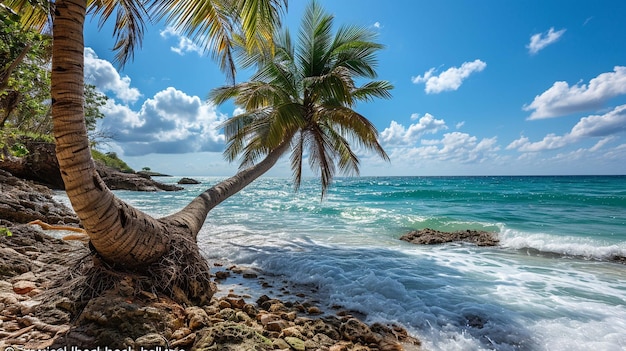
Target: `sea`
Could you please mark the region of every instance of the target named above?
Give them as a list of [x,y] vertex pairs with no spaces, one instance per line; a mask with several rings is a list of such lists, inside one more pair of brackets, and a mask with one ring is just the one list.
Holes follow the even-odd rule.
[[[272,281],[259,288],[258,280],[241,279],[229,286],[228,278],[222,288],[242,292],[254,297],[258,294],[278,295],[285,300],[298,299],[294,292],[303,291],[317,306],[330,313],[339,308],[350,311],[367,322],[397,323],[421,340],[425,350],[524,350],[569,351],[582,350],[611,351],[626,350],[626,264],[611,260],[616,257],[626,257],[626,176],[486,176],[482,177],[360,177],[336,179],[323,200],[318,179],[306,179],[297,193],[290,179],[262,177],[211,211],[198,237],[199,246],[209,261],[248,267]],[[183,191],[151,193],[116,191],[118,197],[155,216],[164,216],[182,208],[195,196],[222,179],[214,177],[193,177],[202,184],[186,185]],[[425,228],[449,231],[470,229],[492,231],[499,237],[500,246],[483,247],[462,243],[421,246],[398,240],[406,232]],[[180,177],[156,178],[165,183],[175,183]]]

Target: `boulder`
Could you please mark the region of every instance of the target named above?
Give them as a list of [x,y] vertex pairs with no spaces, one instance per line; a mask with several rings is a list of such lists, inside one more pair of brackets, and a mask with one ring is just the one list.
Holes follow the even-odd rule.
[[2,195],[0,198],[0,223],[11,224],[9,223],[24,224],[35,220],[39,220],[51,224],[78,224],[79,220],[72,209],[53,199],[51,190],[43,186],[17,178],[8,172],[0,170],[0,192]]
[[190,178],[184,177],[178,181],[178,184],[185,185],[190,185],[201,184],[201,182],[197,180]]
[[419,230],[414,230],[404,235],[399,239],[401,240],[416,244],[427,245],[439,244],[453,242],[466,242],[475,244],[479,246],[494,246],[498,245],[499,241],[496,234],[492,232],[473,230],[469,230],[449,232],[445,232],[427,228]]

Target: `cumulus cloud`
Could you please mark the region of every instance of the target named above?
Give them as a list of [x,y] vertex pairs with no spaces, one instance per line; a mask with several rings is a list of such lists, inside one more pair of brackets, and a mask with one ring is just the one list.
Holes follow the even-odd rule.
[[434,134],[440,131],[448,128],[443,119],[437,119],[427,112],[425,115],[421,117],[417,114],[413,114],[411,117],[412,120],[418,120],[418,122],[410,125],[408,128],[400,124],[395,121],[391,121],[390,126],[386,128],[380,133],[381,141],[382,142],[387,145],[412,145],[418,141],[424,134]]
[[172,27],[168,26],[165,30],[160,31],[160,36],[165,39],[174,38],[178,40],[177,46],[171,46],[170,50],[182,56],[183,56],[187,53],[192,53],[194,52],[201,56],[204,50],[190,39],[182,35]]
[[432,93],[436,94],[446,91],[454,91],[459,89],[465,79],[466,79],[473,73],[482,71],[487,67],[486,63],[478,59],[471,62],[466,62],[461,65],[461,67],[452,67],[436,76],[436,68],[431,68],[422,75],[412,78],[412,82],[416,84],[425,83],[425,92],[429,94]]
[[390,125],[381,132],[381,142],[388,151],[393,162],[400,164],[412,164],[419,160],[450,161],[462,163],[478,163],[489,157],[496,157],[495,153],[499,150],[496,137],[479,139],[466,133],[457,132],[445,133],[441,138],[423,139],[425,135],[435,134],[448,129],[443,119],[438,119],[427,113],[423,116],[416,114],[412,115],[410,119],[418,121],[406,127],[395,121],[391,121]]
[[529,138],[523,136],[508,145],[506,149],[514,149],[523,152],[537,152],[549,150],[559,149],[572,144],[577,143],[583,140],[594,138],[601,138],[601,143],[595,145],[596,149],[612,140],[617,135],[626,132],[626,105],[622,105],[617,107],[613,110],[603,115],[594,115],[582,118],[569,132],[563,135],[558,135],[551,133],[545,136],[541,141],[531,142]]
[[85,79],[103,92],[113,92],[115,99],[109,99],[101,110],[105,117],[100,123],[100,127],[113,137],[117,145],[111,146],[116,149],[121,148],[125,156],[138,156],[153,153],[181,153],[211,151],[223,152],[225,137],[219,133],[218,126],[226,117],[218,112],[214,106],[203,102],[199,97],[189,95],[171,86],[155,94],[152,98],[146,99],[138,110],[128,105],[135,102],[142,96],[139,90],[130,86],[130,78],[121,76],[110,62],[99,58],[91,48],[85,48]]
[[524,111],[533,111],[528,119],[533,120],[556,117],[574,113],[587,111],[601,107],[609,99],[617,96],[626,94],[626,67],[622,66],[615,66],[613,72],[603,73],[590,80],[588,85],[578,83],[569,87],[567,82],[561,81],[555,82],[552,87],[534,98],[533,102],[523,107]]
[[134,156],[143,155],[151,153],[181,153],[207,151],[222,151],[224,146],[224,135],[219,133],[218,126],[225,117],[217,112],[213,105],[203,103],[198,96],[190,96],[179,90],[171,87],[159,92],[152,98],[146,100],[139,111],[134,111],[127,107],[108,103],[103,112],[106,116],[102,122],[102,126],[113,135],[116,141],[123,147],[125,155]]
[[530,54],[535,54],[546,47],[554,43],[559,40],[564,33],[565,33],[566,29],[562,29],[556,32],[552,26],[547,32],[543,33],[539,33],[532,35],[530,39],[530,43],[526,46],[528,49]]
[[86,83],[94,85],[101,91],[105,93],[109,92],[114,93],[115,97],[127,103],[132,103],[137,101],[141,96],[139,90],[131,87],[131,79],[127,76],[121,77],[113,65],[108,61],[99,58],[93,49],[89,48],[84,48],[84,72]]
[[480,139],[467,133],[455,132],[443,134],[441,139],[422,140],[420,144],[413,147],[392,149],[391,157],[394,162],[411,163],[417,160],[432,160],[442,162],[453,162],[462,164],[483,162],[487,159],[496,159],[499,148],[497,144],[497,137]]

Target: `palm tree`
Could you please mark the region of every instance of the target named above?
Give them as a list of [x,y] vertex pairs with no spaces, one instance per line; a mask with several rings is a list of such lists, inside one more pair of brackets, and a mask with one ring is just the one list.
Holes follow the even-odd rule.
[[[381,46],[367,41],[372,34],[357,35],[357,29],[341,29],[333,44],[329,40],[332,17],[323,15],[303,31],[308,33],[305,37],[313,41],[302,46],[315,44],[311,54],[329,57],[311,57],[309,67],[299,62],[303,71],[289,70],[303,77],[293,77],[303,85],[295,85],[293,104],[283,107],[267,104],[266,111],[278,110],[264,118],[259,104],[256,110],[262,115],[254,116],[254,109],[248,108],[247,117],[239,116],[225,126],[230,139],[226,155],[232,155],[241,150],[247,151],[242,168],[236,175],[208,189],[179,212],[163,218],[153,218],[118,199],[105,185],[98,175],[90,153],[83,108],[83,24],[88,6],[105,20],[116,12],[117,58],[122,64],[132,57],[135,46],[140,43],[144,18],[163,20],[210,47],[230,77],[234,77],[235,44],[244,44],[243,57],[249,56],[260,63],[276,62],[268,53],[286,50],[283,46],[273,48],[264,44],[273,42],[274,28],[279,25],[278,16],[286,0],[189,0],[115,1],[57,0],[51,3],[53,18],[52,109],[57,155],[67,194],[87,233],[98,259],[117,269],[131,270],[152,277],[162,290],[180,300],[202,302],[210,299],[215,291],[206,261],[200,256],[195,239],[211,209],[249,184],[272,167],[290,147],[302,150],[314,140],[320,147],[309,149],[313,160],[319,160],[324,190],[334,174],[333,157],[338,157],[340,169],[358,171],[358,160],[349,147],[347,138],[351,138],[387,157],[376,141],[376,130],[366,119],[350,109],[356,101],[388,96],[389,84],[381,82],[369,83],[357,89],[353,81],[354,77],[373,77],[374,54]],[[30,6],[34,2],[27,0],[4,0],[5,4],[20,13],[28,25],[43,28],[46,22],[40,20],[45,11]],[[260,91],[256,98],[281,103],[289,101],[285,96],[279,99],[268,91]],[[318,5],[313,5],[307,18],[320,12]],[[300,157],[292,156],[292,164],[302,163],[301,151]],[[314,27],[325,29],[320,37]],[[276,56],[284,60],[288,50]],[[260,140],[264,132],[269,138]],[[302,175],[297,172],[298,185]]]
[[[52,22],[53,45],[51,75],[52,115],[57,157],[68,197],[90,239],[90,246],[96,251],[98,259],[117,269],[137,271],[154,276],[154,281],[159,283],[161,289],[179,299],[202,301],[209,300],[215,291],[215,285],[211,282],[208,265],[200,256],[194,239],[204,220],[196,218],[197,213],[176,215],[165,219],[156,219],[130,206],[119,199],[107,188],[98,174],[90,152],[83,106],[84,94],[83,55],[84,50],[83,27],[87,9],[100,16],[102,25],[115,13],[116,58],[122,65],[132,58],[134,50],[141,42],[146,20],[162,20],[201,43],[212,53],[229,76],[234,78],[235,70],[233,55],[234,42],[244,42],[249,50],[265,50],[264,43],[271,43],[271,35],[279,22],[280,13],[286,6],[286,0],[175,0],[126,1],[106,0],[59,0],[51,1],[3,0],[3,8],[10,8],[19,15],[25,27],[48,31]],[[213,192],[209,191],[200,197],[213,196]],[[215,187],[220,194],[225,185]]]
[[326,14],[316,2],[311,2],[304,15],[298,37],[299,43],[295,46],[287,29],[275,36],[275,55],[271,56],[258,52],[254,55],[244,54],[245,65],[257,65],[257,70],[249,82],[218,88],[211,92],[210,99],[218,105],[232,98],[245,111],[223,123],[227,141],[226,155],[230,162],[241,155],[242,162],[241,167],[245,169],[261,158],[276,159],[289,150],[296,191],[301,184],[303,159],[307,156],[311,168],[321,176],[321,189],[323,198],[337,170],[345,174],[359,174],[359,159],[349,144],[354,143],[367,150],[372,150],[386,160],[388,156],[377,141],[378,133],[371,122],[353,109],[357,102],[390,97],[391,84],[386,81],[370,81],[358,87],[355,80],[375,78],[376,53],[383,47],[374,42],[375,34],[365,28],[354,26],[343,26],[333,35],[333,16]]

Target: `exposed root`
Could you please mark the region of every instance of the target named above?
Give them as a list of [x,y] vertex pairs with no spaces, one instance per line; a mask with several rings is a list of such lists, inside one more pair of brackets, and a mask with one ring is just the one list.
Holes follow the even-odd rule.
[[60,279],[50,293],[65,296],[76,303],[76,310],[80,311],[90,300],[108,291],[113,290],[120,296],[129,297],[164,294],[185,305],[208,303],[217,289],[216,284],[212,281],[209,265],[201,255],[195,241],[182,235],[173,235],[169,252],[159,260],[140,270],[129,270],[117,265],[111,265],[100,258],[98,254],[94,252],[76,260],[68,271],[68,275]]
[[64,236],[62,240],[76,240],[84,242],[89,242],[89,237],[86,231],[82,228],[72,226],[60,225],[52,225],[47,223],[40,220],[35,220],[28,223],[30,225],[36,225],[40,226],[44,230],[58,230],[73,231],[79,234],[72,234]]
[[43,230],[61,230],[72,231],[84,234],[86,234],[86,231],[84,229],[72,226],[60,225],[51,225],[40,220],[35,220],[28,223],[28,224],[32,225],[36,225],[40,226]]

